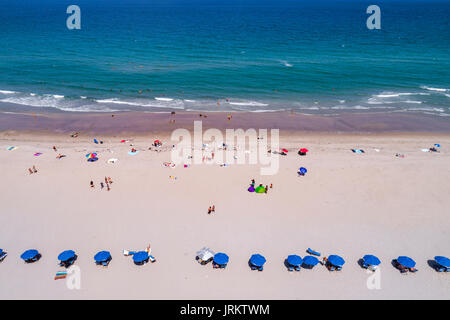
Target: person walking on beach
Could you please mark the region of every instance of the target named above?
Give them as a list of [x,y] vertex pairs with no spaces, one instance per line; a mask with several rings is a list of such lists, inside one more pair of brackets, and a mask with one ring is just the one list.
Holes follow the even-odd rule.
[[213,205],[212,208],[212,212],[215,213],[215,205]]
[[273,188],[273,184],[271,182],[270,186],[271,190]]
[[56,146],[53,146],[53,149],[56,153],[57,151]]
[[211,206],[208,208],[208,214],[211,214],[212,209]]
[[32,168],[34,173],[37,173],[38,172],[34,165],[33,166]]
[[108,183],[107,186],[107,191],[110,191],[110,187]]
[[30,174],[33,174],[33,172],[31,168],[28,168]]
[[255,182],[255,181],[253,178],[251,181],[251,184],[254,188]]
[[268,189],[268,185],[266,185],[265,188],[265,192],[267,195]]
[[105,188],[104,187],[104,185],[102,181],[100,184],[101,185],[101,189]]
[[93,181],[90,181],[90,187],[93,188],[94,188],[94,184]]

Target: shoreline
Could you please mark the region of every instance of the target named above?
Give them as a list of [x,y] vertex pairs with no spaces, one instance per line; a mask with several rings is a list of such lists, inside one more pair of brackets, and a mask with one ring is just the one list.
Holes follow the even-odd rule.
[[[109,136],[118,135],[133,135],[138,136],[155,134],[166,135],[178,128],[184,128],[192,132],[194,121],[202,121],[202,129],[215,128],[220,130],[231,129],[279,129],[281,134],[315,134],[319,133],[330,134],[381,134],[385,133],[440,134],[450,134],[450,121],[441,117],[419,114],[387,113],[375,113],[345,114],[337,116],[328,116],[306,115],[284,111],[267,113],[235,112],[178,112],[174,115],[170,113],[136,112],[103,113],[84,113],[24,112],[18,113],[0,112],[0,132],[2,136],[15,134],[19,132],[34,134],[66,134],[76,132],[84,134],[100,134]],[[226,119],[228,115],[232,116],[231,120]],[[207,118],[198,116],[207,114]],[[175,123],[171,123],[174,119]]]

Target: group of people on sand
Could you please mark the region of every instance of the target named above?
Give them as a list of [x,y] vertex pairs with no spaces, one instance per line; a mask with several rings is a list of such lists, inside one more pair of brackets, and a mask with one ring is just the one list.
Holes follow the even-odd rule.
[[[106,183],[100,182],[101,189],[104,189],[106,184],[107,191],[110,191],[111,187],[110,186],[113,182],[111,178],[112,177],[106,177],[106,175],[104,180],[105,182]],[[90,187],[92,188],[95,188],[94,182],[91,179],[90,183]]]
[[209,207],[208,210],[208,214],[215,213],[215,205],[213,205]]
[[29,174],[37,173],[38,172],[35,166],[34,167],[34,164],[32,168],[28,168]]
[[[265,187],[262,185],[264,184],[259,184],[258,188],[259,187],[263,187],[265,190],[264,193],[266,193],[267,195],[269,187],[267,184]],[[254,190],[255,186],[255,179],[252,179],[251,182],[251,186]],[[273,188],[273,184],[271,182],[270,187],[271,190]]]

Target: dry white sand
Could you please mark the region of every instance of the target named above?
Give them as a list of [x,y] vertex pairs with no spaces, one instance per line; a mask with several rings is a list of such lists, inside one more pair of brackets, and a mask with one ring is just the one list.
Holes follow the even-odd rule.
[[[95,145],[91,139],[56,136],[4,136],[0,141],[0,248],[8,250],[8,256],[0,265],[0,299],[107,299],[111,298],[150,299],[450,299],[450,277],[430,269],[427,261],[437,255],[450,256],[450,152],[450,136],[429,134],[365,135],[312,135],[284,136],[282,145],[292,150],[287,157],[282,157],[279,173],[273,176],[259,176],[259,166],[236,165],[225,168],[215,165],[194,165],[189,168],[166,169],[161,163],[170,159],[170,152],[142,151],[136,156],[128,156],[129,144],[118,143],[122,137],[103,138],[104,145]],[[293,273],[287,272],[282,262],[290,254],[304,255],[308,247],[318,250],[322,255],[339,254],[347,261],[342,272],[329,272],[322,266]],[[81,269],[81,290],[69,290],[64,280],[52,280],[58,268],[57,254],[66,249],[74,249],[79,257],[76,264]],[[369,290],[366,285],[369,274],[357,264],[358,259],[369,252],[381,258],[381,290]],[[214,270],[211,265],[201,266],[195,260],[195,252],[204,246],[229,254],[230,262],[226,270]],[[150,243],[157,263],[135,266],[131,258],[122,256],[122,249],[143,250]],[[391,259],[405,254],[416,260],[419,273],[402,275],[391,264]],[[251,271],[247,264],[250,255],[259,252],[268,259],[263,272]],[[95,266],[93,255],[99,250],[109,250],[114,258],[107,269]],[[43,258],[35,264],[26,264],[19,258],[22,251],[36,247]],[[259,183],[275,185],[267,195],[246,192],[252,177]],[[143,151],[149,147],[153,137],[134,139],[133,144]],[[111,191],[101,190],[99,184],[107,175],[114,180]],[[441,153],[423,153],[420,149],[430,147],[435,143],[442,143]],[[86,162],[85,153],[98,151],[100,160],[95,163]],[[299,157],[295,152],[299,145],[311,150],[307,157]],[[309,169],[306,177],[297,177],[296,171],[301,165]],[[68,157],[57,160],[52,145]],[[353,154],[350,148],[364,148],[366,154]],[[35,165],[39,171],[31,176],[26,169]],[[208,216],[207,207],[216,205],[216,213]],[[108,158],[119,158],[116,164],[105,163]],[[18,146],[18,150],[6,151],[7,146]],[[95,190],[88,187],[91,180],[95,182]],[[395,157],[396,153],[404,153],[406,158]],[[169,179],[169,175],[178,176],[177,180]],[[42,151],[41,157],[32,155]]]

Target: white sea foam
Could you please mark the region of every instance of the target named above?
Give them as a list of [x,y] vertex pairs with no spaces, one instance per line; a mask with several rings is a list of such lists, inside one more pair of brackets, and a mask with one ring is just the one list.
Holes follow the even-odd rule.
[[425,86],[421,86],[421,88],[427,90],[431,91],[444,92],[449,91],[449,89],[441,88],[436,88]]
[[18,93],[18,92],[6,90],[0,90],[0,93],[3,94],[14,94]]
[[253,101],[244,101],[240,102],[229,102],[230,105],[243,106],[267,106],[269,105],[264,103]]
[[168,101],[172,101],[175,99],[170,98],[156,97],[155,96],[155,100],[161,101],[165,101],[170,102]]

